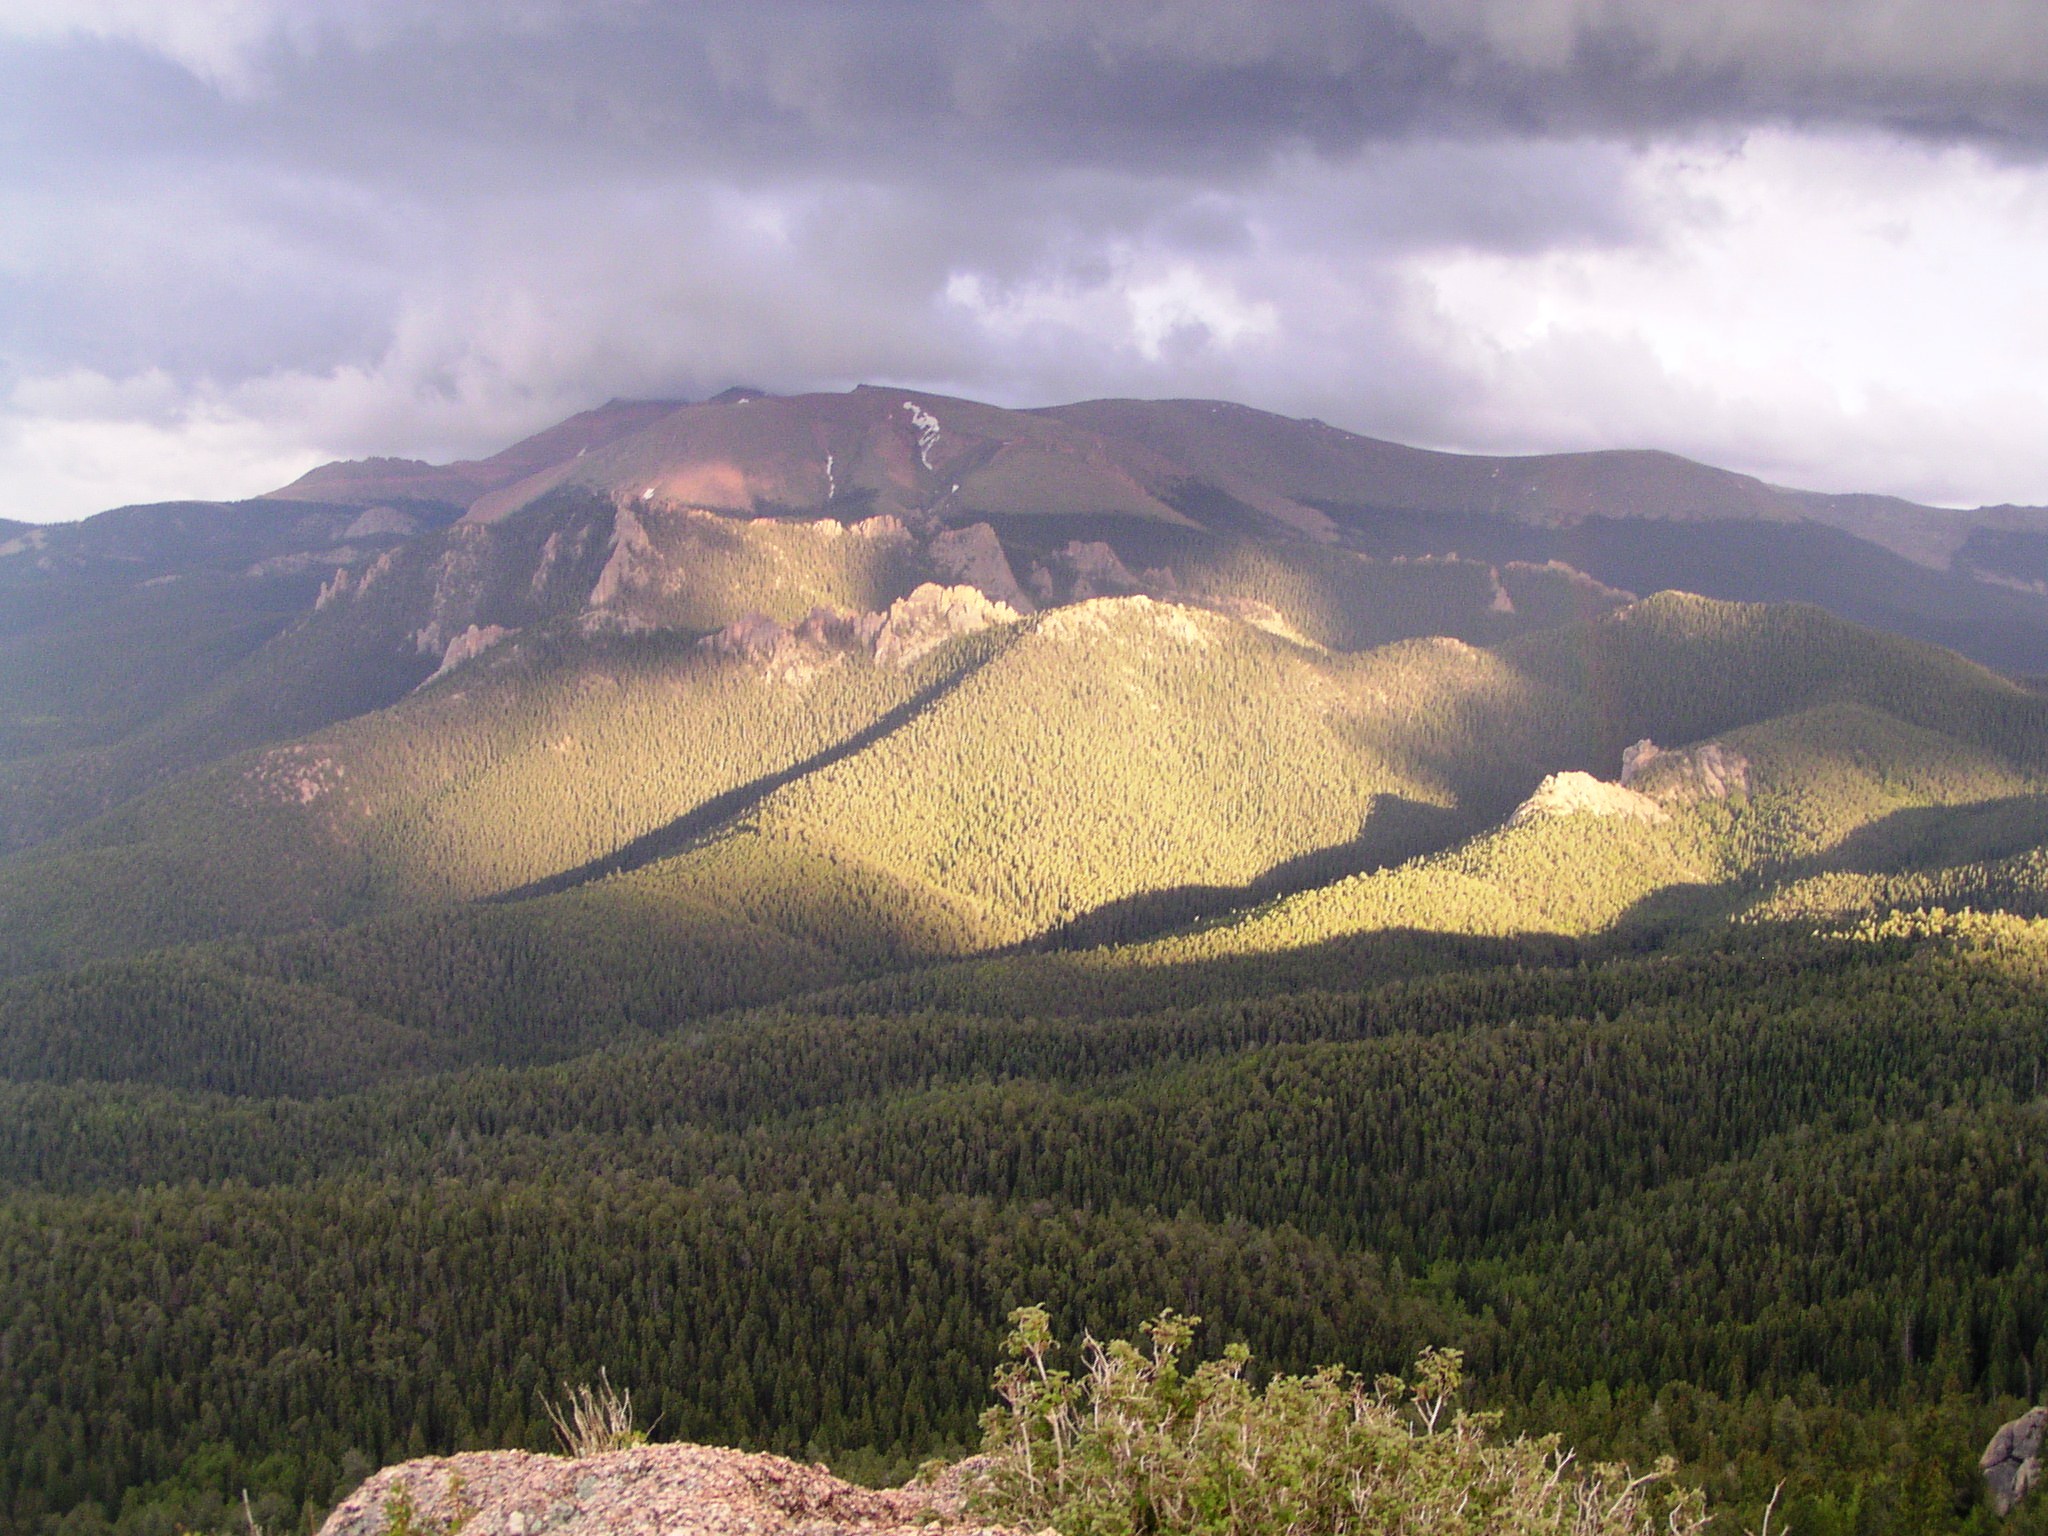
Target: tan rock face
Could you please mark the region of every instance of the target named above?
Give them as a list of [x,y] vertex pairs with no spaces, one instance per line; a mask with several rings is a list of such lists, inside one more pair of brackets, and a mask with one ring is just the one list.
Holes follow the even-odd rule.
[[879,664],[905,669],[951,639],[1019,619],[1017,611],[970,586],[943,587],[927,582],[880,613],[855,614],[820,606],[793,627],[754,613],[700,640],[700,649],[766,666],[772,675],[787,680],[802,681],[839,654],[865,648]]
[[1623,817],[1656,823],[1669,819],[1657,802],[1622,785],[1601,781],[1584,772],[1574,770],[1548,775],[1537,788],[1508,818],[1509,826],[1518,826],[1541,818],[1586,815],[1598,817]]
[[693,1445],[656,1445],[577,1460],[522,1452],[485,1452],[407,1462],[375,1475],[331,1513],[319,1536],[384,1536],[395,1524],[419,1536],[671,1536],[684,1532],[715,1536],[1024,1536],[1021,1530],[977,1524],[963,1514],[956,1479],[929,1489],[868,1490],[783,1458]]
[[905,668],[953,638],[1017,620],[1021,616],[1005,603],[993,600],[975,587],[963,585],[944,587],[928,582],[892,604],[873,644],[877,662]]
[[516,632],[497,625],[480,626],[473,624],[448,643],[439,667],[430,681],[438,678],[488,650]]

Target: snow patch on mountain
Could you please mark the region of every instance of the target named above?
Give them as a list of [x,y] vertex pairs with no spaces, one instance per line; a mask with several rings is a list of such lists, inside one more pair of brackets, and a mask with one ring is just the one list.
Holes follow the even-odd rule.
[[932,452],[940,437],[940,424],[935,416],[922,408],[913,401],[905,400],[902,407],[910,413],[913,428],[917,431],[919,459],[925,469],[930,472],[935,468],[932,458]]

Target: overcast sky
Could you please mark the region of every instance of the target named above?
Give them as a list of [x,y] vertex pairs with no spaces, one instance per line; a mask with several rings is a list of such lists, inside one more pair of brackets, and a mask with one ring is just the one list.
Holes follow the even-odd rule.
[[1325,5],[1309,0],[695,0],[0,0],[0,518],[64,519],[128,501],[254,494],[333,456],[473,456],[612,395],[702,396],[739,381],[787,391],[890,380],[1021,405],[1108,394],[1220,396],[1408,441],[1486,452],[1653,445],[1811,488],[1884,490],[1947,503],[2048,500],[2048,4],[2007,0],[1405,0]]

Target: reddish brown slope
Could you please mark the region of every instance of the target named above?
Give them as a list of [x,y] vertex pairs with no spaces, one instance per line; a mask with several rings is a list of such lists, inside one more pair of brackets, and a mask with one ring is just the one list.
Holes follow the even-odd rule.
[[562,464],[640,430],[677,410],[678,402],[617,400],[569,418],[485,459],[436,465],[417,460],[381,457],[324,464],[289,485],[268,494],[271,499],[362,505],[401,500],[433,500],[467,508],[479,497]]
[[1930,568],[1943,569],[1974,527],[2048,529],[2048,509],[2008,507],[1961,511],[1919,505],[1896,497],[1797,491],[1661,451],[1625,450],[1519,456],[1466,455],[1413,448],[1222,401],[1105,399],[1047,408],[1042,414],[1148,450],[1254,506],[1258,495],[1299,504],[1503,517],[1538,526],[1566,528],[1589,518],[1638,518],[1675,521],[1816,522],[1854,534]]
[[1113,514],[1183,524],[1187,493],[1208,488],[1314,538],[1334,534],[1329,508],[1505,518],[1537,527],[1568,528],[1593,518],[1828,524],[1939,571],[1976,525],[2048,530],[2048,512],[2018,507],[1956,513],[1885,497],[1800,492],[1654,450],[1487,457],[1414,448],[1223,402],[1102,400],[1021,412],[917,391],[865,386],[841,394],[775,396],[736,390],[701,404],[621,400],[571,419],[487,459],[435,466],[410,460],[372,459],[325,466],[272,495],[277,498],[362,504],[417,498],[462,505],[473,522],[493,522],[561,486],[583,487],[610,498],[738,513],[893,514],[915,523],[960,524],[991,516]]
[[1195,400],[1098,400],[1046,409],[1044,415],[1148,448],[1211,483],[1248,482],[1273,494],[1309,503],[1510,517],[1546,525],[1570,524],[1588,516],[1794,519],[1806,515],[1792,496],[1760,481],[1657,451],[1629,451],[1508,457],[1464,455],[1415,448],[1342,431],[1319,421],[1294,419],[1223,402]]
[[956,522],[1000,514],[1116,513],[1168,522],[1185,522],[1157,493],[1178,478],[1178,468],[1143,449],[1046,416],[919,392],[863,386],[846,393],[726,398],[681,408],[631,435],[475,501],[471,521],[495,521],[558,486],[581,486],[618,498],[733,512],[890,513],[915,520]]

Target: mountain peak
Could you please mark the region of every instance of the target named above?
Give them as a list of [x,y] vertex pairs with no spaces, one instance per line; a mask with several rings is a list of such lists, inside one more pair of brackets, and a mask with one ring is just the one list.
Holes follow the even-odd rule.
[[466,509],[486,495],[562,465],[643,428],[680,408],[681,401],[612,399],[600,407],[571,416],[484,459],[437,465],[420,460],[382,457],[340,461],[320,466],[288,485],[269,493],[267,499],[365,506],[403,500],[438,502]]

